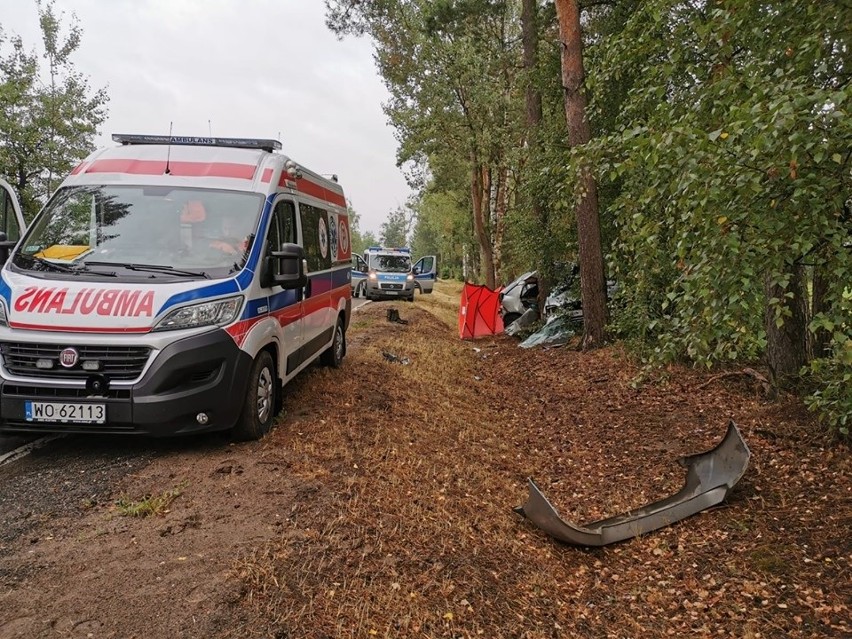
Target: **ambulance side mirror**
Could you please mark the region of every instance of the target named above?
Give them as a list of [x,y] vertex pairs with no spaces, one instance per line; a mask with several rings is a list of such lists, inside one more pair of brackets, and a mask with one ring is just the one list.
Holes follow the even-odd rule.
[[279,285],[286,289],[294,289],[303,288],[307,283],[307,276],[304,265],[304,249],[297,244],[285,243],[276,251],[272,251],[266,256],[262,286]]

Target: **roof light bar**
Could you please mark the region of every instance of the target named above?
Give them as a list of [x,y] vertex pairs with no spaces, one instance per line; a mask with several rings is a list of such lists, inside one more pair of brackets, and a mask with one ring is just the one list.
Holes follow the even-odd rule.
[[112,140],[123,145],[141,145],[150,144],[171,145],[208,146],[253,149],[258,149],[270,152],[283,149],[279,140],[266,139],[244,138],[202,137],[134,134],[112,134]]

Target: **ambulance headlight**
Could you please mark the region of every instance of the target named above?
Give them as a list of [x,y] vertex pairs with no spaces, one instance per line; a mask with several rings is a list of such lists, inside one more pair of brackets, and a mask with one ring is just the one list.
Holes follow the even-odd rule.
[[8,326],[5,304],[0,301],[0,326]]
[[238,317],[244,299],[240,296],[225,299],[191,305],[176,309],[168,314],[154,327],[154,331],[174,330],[207,326],[224,326],[233,322]]

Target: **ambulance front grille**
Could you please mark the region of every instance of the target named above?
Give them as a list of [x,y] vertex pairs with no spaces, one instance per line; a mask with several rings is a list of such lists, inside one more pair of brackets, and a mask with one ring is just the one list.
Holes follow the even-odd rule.
[[[149,358],[151,349],[145,346],[72,346],[79,354],[78,364],[68,369],[59,364],[60,353],[67,347],[59,345],[5,342],[0,345],[0,350],[6,370],[11,374],[23,377],[45,379],[85,379],[93,374],[101,374],[113,380],[131,380],[139,377]],[[92,362],[90,370],[83,368],[83,362]]]

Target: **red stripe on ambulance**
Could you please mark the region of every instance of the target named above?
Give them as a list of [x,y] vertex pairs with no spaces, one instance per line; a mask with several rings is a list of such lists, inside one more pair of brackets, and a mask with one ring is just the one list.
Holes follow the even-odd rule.
[[[171,160],[168,165],[170,175],[177,177],[216,177],[244,179],[249,180],[253,179],[256,168],[254,165],[221,162],[213,163],[181,161]],[[165,174],[166,160],[114,159],[102,159],[94,162],[85,169],[84,173],[115,173],[141,175],[161,175]]]

